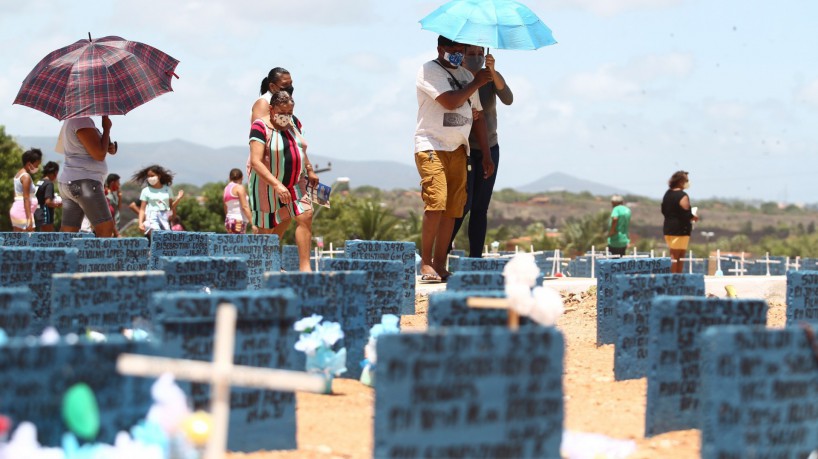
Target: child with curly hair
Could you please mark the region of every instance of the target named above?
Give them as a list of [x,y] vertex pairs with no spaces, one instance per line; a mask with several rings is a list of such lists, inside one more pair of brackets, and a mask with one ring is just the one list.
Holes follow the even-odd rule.
[[171,187],[174,174],[170,171],[158,165],[151,165],[134,174],[131,181],[140,184],[146,184],[140,195],[141,205],[139,212],[139,229],[147,234],[155,230],[171,230],[171,225],[169,221],[177,205],[184,195],[184,191],[180,190],[176,197],[172,198],[173,193]]

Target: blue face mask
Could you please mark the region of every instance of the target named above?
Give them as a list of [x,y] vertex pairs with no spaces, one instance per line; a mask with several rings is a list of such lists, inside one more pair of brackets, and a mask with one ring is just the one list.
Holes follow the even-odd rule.
[[443,59],[447,61],[451,64],[455,66],[459,66],[462,64],[464,57],[464,53],[458,52],[451,54],[447,52],[444,52]]

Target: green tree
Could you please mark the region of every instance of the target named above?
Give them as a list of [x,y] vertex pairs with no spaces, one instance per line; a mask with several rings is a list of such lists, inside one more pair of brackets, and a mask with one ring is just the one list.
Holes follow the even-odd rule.
[[352,215],[352,224],[350,231],[360,239],[369,240],[382,240],[387,241],[396,239],[399,232],[399,226],[400,220],[392,213],[391,209],[379,201],[371,198],[353,201],[349,209]]
[[587,215],[581,218],[569,218],[563,227],[562,234],[562,244],[566,253],[574,255],[582,254],[589,250],[594,246],[601,248],[606,245],[606,232],[609,215],[609,211],[601,211],[595,214]]
[[11,225],[8,212],[14,197],[13,183],[11,179],[17,171],[22,167],[21,162],[22,148],[16,143],[12,137],[6,134],[4,126],[0,125],[0,202],[4,207],[0,211],[0,231],[11,231]]
[[[223,192],[226,182],[220,183],[209,183],[204,185],[199,196],[190,195],[186,192],[185,196],[177,207],[177,212],[186,231],[210,232],[225,233],[224,220],[225,216],[223,206]],[[177,188],[184,188],[186,185],[181,185]]]

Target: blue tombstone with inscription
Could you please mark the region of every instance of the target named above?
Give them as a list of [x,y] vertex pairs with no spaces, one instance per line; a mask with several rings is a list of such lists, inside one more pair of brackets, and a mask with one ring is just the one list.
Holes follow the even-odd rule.
[[40,330],[36,330],[31,327],[33,313],[32,308],[33,294],[28,287],[18,286],[20,287],[0,287],[0,329],[4,330],[9,337],[19,337],[26,336],[30,334],[39,334]]
[[246,259],[238,257],[179,256],[181,257],[161,257],[159,267],[166,274],[168,290],[204,290],[208,289],[229,290],[243,290],[247,288],[248,282],[248,272]]
[[2,238],[3,246],[12,247],[27,247],[29,244],[29,238],[32,233],[28,232],[0,232],[0,238]]
[[[818,271],[818,258],[801,258],[799,264],[798,271]],[[796,270],[794,266],[791,269]]]
[[73,384],[86,383],[93,391],[99,407],[100,429],[96,441],[112,444],[118,431],[127,431],[145,417],[152,403],[151,389],[154,380],[121,376],[116,369],[116,360],[121,353],[155,354],[157,350],[148,343],[127,342],[116,337],[109,337],[109,341],[104,343],[91,343],[83,342],[71,345],[63,343],[48,346],[30,345],[23,339],[15,339],[0,348],[0,397],[3,414],[10,416],[16,424],[25,421],[33,422],[37,428],[37,439],[42,445],[52,447],[61,445],[62,435],[67,431],[64,422],[60,415],[63,395]]
[[475,328],[438,329],[421,334],[382,335],[377,341],[377,354],[374,432],[374,457],[434,458],[451,457],[559,458],[564,413],[562,384],[564,341],[561,333],[552,327],[532,327],[513,332],[501,327]]
[[51,248],[10,247],[0,247],[0,287],[27,286],[34,292],[32,326],[36,329],[41,329],[47,324],[51,314],[51,275],[57,273],[74,273],[77,269],[77,249]]
[[791,326],[803,321],[809,322],[814,324],[818,323],[818,270],[814,271],[791,271],[787,273],[786,314],[786,325]]
[[704,276],[700,274],[645,274],[643,275],[613,275],[613,303],[616,314],[616,322],[615,327],[617,334],[614,358],[614,372],[616,381],[646,377],[648,368],[650,311],[653,299],[663,295],[701,297],[705,297],[705,287]]
[[346,258],[374,260],[397,260],[403,263],[404,272],[401,284],[402,290],[401,314],[415,315],[415,244],[411,242],[377,241],[356,241],[345,241],[344,251]]
[[457,258],[453,257],[450,259],[449,270],[453,272],[488,271],[503,272],[505,265],[512,259],[508,257],[496,258],[475,258],[465,257]]
[[244,258],[247,262],[248,270],[248,288],[254,290],[262,288],[264,273],[277,271],[281,270],[281,257],[279,251],[278,236],[273,234],[209,234],[209,255],[215,257],[223,256]]
[[505,280],[502,272],[492,271],[464,271],[451,274],[446,284],[446,291],[465,291],[504,290],[505,286]]
[[[435,292],[429,295],[429,304],[427,314],[428,328],[476,326],[480,327],[487,326],[495,326],[508,327],[508,311],[504,309],[480,308],[470,308],[467,304],[468,299],[472,297],[499,298],[504,298],[506,293],[502,290],[467,292],[457,291],[453,292],[445,291]],[[534,324],[526,317],[520,317],[520,326]]]
[[[534,253],[535,261],[536,264],[540,270],[541,276],[550,276],[554,265],[554,258],[557,251],[551,250],[547,250],[543,251]],[[563,269],[559,270],[563,272]]]
[[164,231],[152,231],[151,236],[150,253],[151,255],[148,269],[160,269],[160,264],[159,259],[162,257],[176,257],[207,256],[209,248],[209,233]]
[[[234,352],[234,365],[303,371],[303,362],[299,368],[299,353],[293,348],[299,336],[292,326],[298,318],[299,300],[290,289],[272,290],[232,292],[166,292],[154,294],[151,303],[152,313],[160,329],[159,334],[164,352],[175,358],[211,361],[213,354],[215,318],[218,305],[226,301],[237,307],[236,337]],[[295,397],[294,393],[235,387],[231,389],[228,449],[232,451],[252,452],[262,450],[296,449]],[[193,399],[194,408],[208,409],[210,401],[210,387],[206,384],[179,383]]]
[[[298,272],[300,268],[300,262],[297,245],[285,245],[281,247],[281,269],[287,272]],[[311,256],[310,261],[311,269],[316,270],[315,258]]]
[[134,238],[73,238],[73,247],[78,249],[78,271],[83,273],[94,272],[139,271],[147,271],[150,258],[150,252],[147,238],[138,237]]
[[400,306],[402,299],[402,292],[401,281],[403,277],[403,265],[401,261],[379,260],[367,260],[343,258],[330,259],[322,258],[319,264],[321,271],[364,271],[367,277],[365,298],[369,303],[365,309],[365,320],[368,328],[380,323],[383,314],[401,315]]
[[595,274],[597,279],[597,345],[614,344],[616,340],[616,331],[615,327],[616,317],[613,302],[613,276],[619,274],[653,274],[670,273],[671,262],[670,258],[645,258],[643,259],[620,259],[600,260],[596,262]]
[[[347,372],[340,377],[359,379],[362,370],[359,364],[364,358],[363,349],[369,339],[369,330],[366,319],[375,315],[367,312],[367,308],[372,307],[371,302],[367,300],[367,274],[361,271],[330,271],[326,272],[302,273],[268,273],[265,277],[265,287],[269,289],[291,288],[300,300],[301,307],[298,318],[308,317],[314,314],[321,315],[325,321],[339,322],[345,335],[339,346],[344,346],[347,350]],[[304,369],[306,360],[302,353],[298,367]]]
[[592,273],[591,266],[592,260],[590,256],[582,256],[571,259],[566,270],[569,276],[573,277],[588,278],[592,277]]
[[768,307],[764,300],[679,297],[663,296],[655,299],[651,310],[649,338],[650,353],[648,354],[649,366],[648,374],[645,437],[652,436],[667,432],[701,427],[700,388],[702,375],[701,362],[702,346],[699,336],[709,327],[727,325],[748,325],[765,327]]
[[74,239],[91,239],[95,238],[93,234],[89,233],[45,232],[34,232],[29,235],[28,247],[54,248],[70,248],[75,247],[73,243]]
[[163,291],[166,287],[166,277],[162,271],[143,271],[141,272],[85,273],[77,274],[55,274],[52,278],[51,324],[62,334],[71,333],[83,334],[89,329],[108,335],[118,333],[124,328],[138,328],[150,332],[152,328],[150,306],[150,297],[154,292]]
[[702,374],[701,397],[702,426],[701,457],[705,459],[740,458],[807,458],[816,448],[815,440],[818,436],[818,401],[814,396],[814,388],[818,386],[818,365],[804,332],[797,328],[768,330],[734,326],[707,330],[702,336]]

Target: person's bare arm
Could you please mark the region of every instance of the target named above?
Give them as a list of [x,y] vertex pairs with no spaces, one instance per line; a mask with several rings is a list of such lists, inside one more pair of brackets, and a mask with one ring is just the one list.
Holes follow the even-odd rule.
[[34,223],[33,214],[31,208],[31,196],[30,191],[32,183],[31,178],[29,174],[21,174],[20,179],[23,190],[23,203],[27,222],[26,231],[34,231]]
[[618,223],[618,218],[614,216],[611,220],[611,225],[609,231],[608,236],[611,237],[616,235],[616,230]]
[[264,118],[266,116],[270,113],[270,107],[266,100],[259,98],[254,104],[252,108],[251,115],[250,123],[252,124],[255,120]]
[[112,124],[108,116],[102,116],[102,123],[103,131],[101,136],[96,129],[88,128],[84,128],[77,131],[77,137],[83,145],[85,149],[94,160],[101,161],[105,160],[107,154],[115,154],[116,150],[115,144],[110,141],[110,132]]
[[234,187],[236,191],[244,217],[245,217],[248,222],[252,221],[252,215],[251,210],[249,204],[247,193],[243,185],[238,185]]
[[144,232],[146,228],[145,227],[145,217],[146,203],[144,200],[141,204],[139,211],[138,219],[139,223],[139,227],[142,232]]
[[461,106],[482,86],[491,81],[491,74],[489,70],[485,69],[481,69],[475,76],[475,78],[464,87],[460,89],[448,91],[438,96],[435,100],[448,110],[454,110]]

